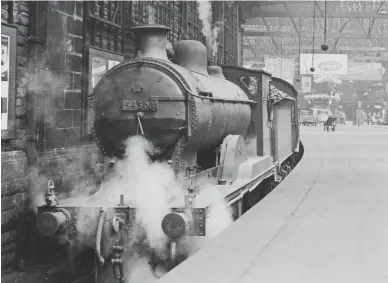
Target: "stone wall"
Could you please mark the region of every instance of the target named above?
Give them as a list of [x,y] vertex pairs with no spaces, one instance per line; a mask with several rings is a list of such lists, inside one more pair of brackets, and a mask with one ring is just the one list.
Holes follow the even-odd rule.
[[43,62],[42,67],[48,69],[48,72],[40,72],[37,82],[39,86],[43,86],[44,94],[45,98],[44,105],[39,105],[39,110],[45,113],[44,129],[41,129],[44,137],[43,143],[45,148],[53,148],[73,146],[80,143],[81,123],[81,98],[83,62],[82,51],[82,41],[83,23],[82,19],[83,7],[82,2],[78,1],[61,1],[53,2],[49,1],[47,8],[47,46]]
[[[47,184],[49,179],[53,180],[61,198],[91,193],[96,189],[99,182],[102,178],[103,172],[103,159],[98,149],[93,145],[85,145],[85,146],[39,152],[38,174],[32,177],[30,184],[27,177],[28,171],[28,162],[26,154],[21,151],[2,152],[1,208],[1,223],[2,239],[1,244],[2,254],[2,258],[1,262],[3,282],[7,278],[12,281],[14,278],[18,278],[22,275],[16,273],[13,264],[16,255],[15,251],[20,242],[18,241],[20,236],[18,225],[20,218],[19,212],[25,211],[44,203],[44,194],[47,190]],[[35,227],[33,223],[30,227]]]
[[1,159],[2,165],[1,169],[2,173],[1,188],[1,259],[2,277],[6,274],[13,272],[12,262],[15,256],[15,251],[17,236],[17,229],[18,211],[22,210],[28,204],[28,182],[26,176],[27,162],[27,158],[25,153],[21,151],[10,151],[12,152],[2,153]]
[[29,12],[28,3],[23,1],[18,1],[13,4],[13,10],[11,15],[12,4],[2,1],[1,6],[1,17],[2,23],[8,23],[13,17],[13,26],[17,28],[17,48],[16,91],[16,121],[15,125],[16,129],[16,138],[11,140],[2,141],[2,152],[1,161],[2,165],[1,194],[1,261],[2,275],[9,273],[13,271],[12,264],[15,254],[15,250],[17,235],[16,229],[17,221],[17,213],[27,205],[28,199],[26,171],[27,167],[27,158],[23,149],[24,145],[23,140],[25,133],[26,98],[27,90],[28,36]]

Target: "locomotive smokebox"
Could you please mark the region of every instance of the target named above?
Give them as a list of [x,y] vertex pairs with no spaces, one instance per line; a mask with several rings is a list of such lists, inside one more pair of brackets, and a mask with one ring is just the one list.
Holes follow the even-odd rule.
[[116,66],[103,76],[93,91],[91,98],[93,125],[93,134],[97,144],[103,152],[105,156],[122,158],[125,154],[125,140],[134,135],[142,135],[153,144],[158,151],[158,156],[166,156],[184,133],[187,115],[185,93],[183,88],[176,76],[171,70],[172,63],[168,60],[166,52],[166,34],[170,29],[161,25],[148,25],[133,28],[140,55],[134,59]]

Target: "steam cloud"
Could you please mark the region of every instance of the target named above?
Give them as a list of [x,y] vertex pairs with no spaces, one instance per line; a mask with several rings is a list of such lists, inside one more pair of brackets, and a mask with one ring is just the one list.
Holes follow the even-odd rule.
[[[120,194],[124,194],[124,203],[136,208],[136,221],[139,226],[131,236],[133,240],[132,245],[137,245],[136,241],[142,245],[148,246],[161,257],[165,257],[165,246],[169,240],[162,230],[161,223],[164,216],[169,213],[171,207],[184,207],[186,189],[181,188],[170,165],[164,162],[151,162],[149,155],[156,152],[151,143],[141,136],[135,136],[128,139],[125,144],[126,148],[126,158],[116,161],[115,170],[108,175],[100,190],[86,201],[86,206],[99,206],[118,205]],[[177,252],[191,254],[211,240],[232,223],[231,216],[221,194],[215,191],[214,187],[209,186],[202,189],[196,200],[197,206],[212,203],[207,221],[207,236],[200,239],[196,237],[189,237],[183,238],[177,248]],[[127,267],[130,282],[155,282],[155,278],[151,271],[144,251],[137,251],[127,256]],[[79,228],[88,227],[87,223],[81,223]],[[89,215],[84,221],[90,221]],[[133,246],[129,250],[133,250]]]
[[[27,177],[31,186],[29,193],[29,205],[32,210],[36,212],[37,207],[44,204],[45,195],[47,191],[48,180],[53,179],[57,188],[59,176],[63,177],[67,177],[66,187],[66,191],[56,197],[60,199],[75,196],[79,197],[81,196],[86,197],[95,190],[94,181],[95,175],[90,172],[92,168],[97,162],[98,154],[85,153],[86,150],[84,146],[73,149],[72,156],[76,158],[65,157],[58,153],[62,149],[53,149],[55,162],[58,168],[49,168],[49,165],[36,164],[28,170]],[[61,96],[56,95],[63,93],[69,85],[70,78],[58,72],[53,72],[45,68],[48,63],[48,58],[53,56],[56,52],[69,50],[73,47],[66,46],[66,41],[62,38],[58,38],[59,42],[63,43],[63,47],[58,50],[47,51],[41,56],[41,60],[30,60],[29,65],[34,67],[37,71],[33,73],[27,73],[26,78],[28,82],[28,88],[30,92],[39,97],[37,100],[38,105],[27,104],[27,107],[45,108],[48,115],[51,111],[51,115],[41,116],[38,110],[36,125],[53,129],[57,127],[55,120],[55,111],[61,109],[60,102]],[[40,162],[47,163],[44,156],[40,158]],[[52,139],[51,135],[46,138]],[[44,93],[48,95],[41,95]]]
[[[94,239],[99,211],[94,207],[118,206],[120,199],[120,195],[124,194],[124,203],[132,207],[136,207],[136,219],[137,225],[132,233],[126,253],[124,257],[126,277],[131,283],[154,283],[157,279],[152,272],[148,263],[151,249],[161,258],[166,258],[165,246],[169,240],[162,230],[161,223],[164,216],[169,213],[171,207],[184,207],[186,190],[181,187],[170,165],[164,162],[151,162],[149,155],[156,151],[151,143],[141,136],[130,137],[125,143],[126,149],[126,157],[122,160],[116,160],[115,168],[105,173],[105,179],[99,190],[89,197],[92,190],[87,185],[91,176],[83,169],[88,162],[96,162],[88,155],[71,164],[84,177],[71,184],[72,191],[66,194],[69,199],[60,199],[66,195],[58,198],[61,205],[68,204],[80,207],[77,224],[78,236],[85,247],[94,248],[94,242],[89,239]],[[177,246],[177,253],[192,254],[215,237],[232,223],[230,212],[223,200],[223,196],[212,186],[204,186],[195,201],[198,207],[211,203],[207,219],[206,237],[184,237]],[[34,199],[34,205],[41,205],[44,201],[44,194],[47,189],[47,178],[35,170],[34,173],[41,189]],[[166,271],[162,269],[154,272],[162,276]],[[114,243],[104,243],[105,249]],[[108,242],[111,239],[103,239]],[[103,251],[109,253],[108,249]],[[80,148],[80,153],[84,148]]]
[[126,145],[126,157],[122,160],[118,160],[115,166],[115,170],[108,175],[106,180],[100,190],[87,200],[87,205],[100,206],[114,206],[118,205],[120,199],[120,195],[123,194],[125,203],[136,207],[136,214],[137,220],[144,230],[147,235],[148,243],[154,249],[161,250],[166,242],[166,237],[161,228],[161,223],[163,216],[169,212],[169,208],[177,201],[181,206],[184,202],[184,195],[175,179],[174,172],[167,163],[155,162],[150,161],[149,154],[154,153],[154,149],[150,143],[141,136],[135,136],[127,140]]
[[148,10],[148,24],[155,24],[156,13],[155,9],[152,5],[152,3],[149,3]]
[[209,210],[206,221],[206,236],[207,240],[214,239],[217,235],[223,231],[233,222],[230,209],[226,204],[224,200],[224,196],[213,186],[205,186],[201,191],[200,195],[196,198],[196,202],[198,206],[203,206],[210,201],[211,205],[212,204]]
[[212,23],[212,9],[211,5],[209,1],[197,1],[199,17],[202,23],[202,32],[206,37],[207,45],[211,50],[211,55],[213,58],[217,56],[218,50],[218,38],[220,30],[221,23],[217,22],[215,24],[212,28],[212,26],[211,21]]
[[207,40],[211,40],[212,35],[211,24],[212,13],[212,9],[211,5],[209,1],[197,1],[199,17],[202,22],[202,33],[206,36]]
[[217,56],[218,50],[218,41],[217,41],[219,34],[220,30],[219,23],[218,23],[213,27],[212,32],[212,43],[211,47],[212,53],[212,57],[213,57]]

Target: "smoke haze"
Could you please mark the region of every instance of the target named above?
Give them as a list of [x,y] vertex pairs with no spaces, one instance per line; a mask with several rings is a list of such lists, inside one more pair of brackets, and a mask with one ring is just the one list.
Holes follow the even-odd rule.
[[[80,207],[77,217],[77,228],[79,240],[90,248],[94,248],[94,240],[96,232],[99,210],[94,208],[116,206],[120,203],[120,195],[124,194],[124,204],[136,208],[136,223],[124,255],[125,261],[126,278],[132,283],[147,283],[156,282],[155,274],[161,276],[166,272],[163,268],[152,272],[149,263],[151,251],[155,252],[161,259],[166,258],[166,245],[169,239],[162,230],[161,225],[163,217],[170,212],[170,207],[184,207],[186,189],[181,187],[172,168],[166,162],[151,162],[150,157],[156,151],[151,143],[141,136],[130,137],[125,143],[126,153],[124,160],[115,160],[115,167],[105,172],[105,178],[99,190],[89,198],[90,190],[85,188],[85,182],[71,185],[73,190],[69,195],[69,199],[59,200],[60,204],[67,204]],[[195,237],[183,236],[177,246],[177,254],[186,254],[191,255],[215,237],[232,223],[230,212],[222,196],[213,185],[203,185],[196,199],[196,206],[200,207],[211,203],[206,220],[206,237]],[[44,189],[35,199],[35,204],[42,204],[44,200],[44,193],[47,187],[47,178],[41,177],[39,181]],[[86,156],[78,162],[73,164],[75,170],[79,171],[86,176],[87,172],[82,172],[86,162],[95,162]],[[104,238],[104,253],[107,253],[110,239]],[[104,229],[111,229],[108,224],[104,224]]]
[[206,36],[207,47],[210,48],[211,54],[213,58],[217,56],[218,52],[218,40],[220,31],[223,24],[222,22],[216,21],[216,19],[213,19],[214,23],[214,26],[212,26],[212,7],[210,1],[197,1],[199,17],[202,23],[202,32],[204,36]]
[[199,17],[202,23],[202,32],[204,36],[206,36],[207,43],[208,47],[212,45],[212,32],[211,25],[212,13],[212,9],[211,5],[209,1],[197,1],[197,2]]
[[231,211],[224,200],[224,196],[218,191],[216,187],[212,186],[206,186],[201,190],[201,194],[196,198],[197,205],[201,207],[203,203],[211,203],[207,216],[206,221],[206,236],[207,240],[213,239],[219,234],[232,224],[233,221]]
[[[149,155],[156,152],[151,143],[141,136],[135,136],[128,139],[125,144],[126,148],[126,157],[122,160],[117,160],[114,171],[110,173],[99,192],[88,199],[87,205],[118,205],[120,194],[124,194],[124,203],[136,207],[136,221],[139,227],[135,228],[132,240],[148,246],[162,258],[166,256],[165,246],[169,240],[162,231],[161,224],[163,217],[170,212],[170,207],[184,207],[185,189],[181,188],[172,168],[165,162],[151,162]],[[183,237],[177,247],[178,254],[183,253],[191,254],[216,236],[232,223],[231,215],[222,195],[216,191],[214,187],[209,186],[202,189],[196,200],[197,206],[212,203],[207,220],[207,237]],[[147,258],[148,254],[140,250],[132,253],[126,264],[130,282],[152,282],[156,280],[150,269]]]

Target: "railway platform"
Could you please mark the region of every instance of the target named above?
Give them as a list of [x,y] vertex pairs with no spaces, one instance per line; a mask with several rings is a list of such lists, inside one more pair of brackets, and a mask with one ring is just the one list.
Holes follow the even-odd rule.
[[191,257],[159,280],[160,283],[253,283],[257,282],[274,283],[332,283],[336,282],[347,283],[388,282],[388,126],[362,126],[358,128],[346,124],[337,126],[336,132],[325,132],[322,127],[301,127],[301,136],[305,150],[304,157],[295,169],[279,186],[222,233]]

